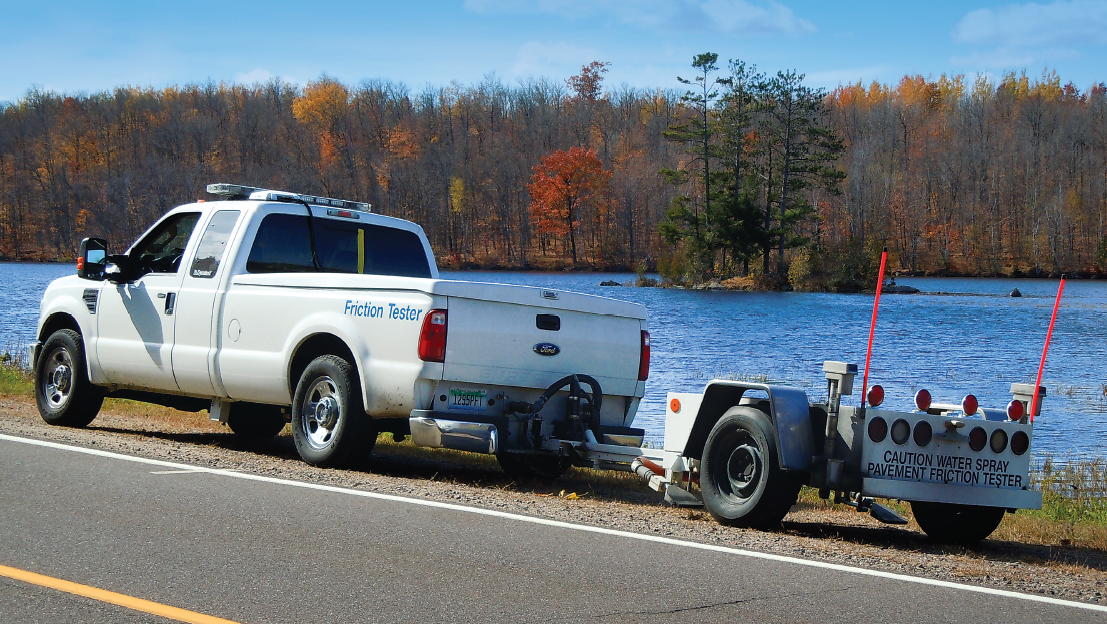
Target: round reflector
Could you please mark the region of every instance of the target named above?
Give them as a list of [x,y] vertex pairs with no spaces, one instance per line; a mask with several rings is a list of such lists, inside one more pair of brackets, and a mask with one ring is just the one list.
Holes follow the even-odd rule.
[[885,393],[881,385],[874,385],[869,389],[867,397],[869,405],[872,407],[876,407],[880,405],[884,399]]
[[670,410],[674,413],[679,413],[681,409],[681,404],[678,398],[673,398],[670,402]]
[[964,397],[962,401],[962,410],[966,416],[970,416],[977,413],[979,406],[977,398],[974,395],[970,394]]
[[1030,442],[1028,436],[1025,431],[1017,431],[1011,436],[1010,447],[1013,453],[1018,456],[1023,455],[1028,450]]
[[928,445],[931,441],[933,436],[933,432],[931,424],[928,421],[920,420],[915,425],[913,433],[913,437],[915,444],[921,447]]
[[932,397],[928,390],[924,389],[920,389],[915,396],[915,403],[918,409],[924,411],[928,409],[932,402]]
[[992,451],[996,453],[1001,453],[1006,449],[1008,442],[1008,437],[1006,432],[1002,428],[998,428],[992,432],[990,439],[990,446]]
[[987,433],[983,427],[977,426],[970,431],[968,438],[970,448],[974,451],[980,452],[987,444],[988,438]]
[[1021,401],[1013,400],[1007,405],[1007,416],[1013,421],[1020,420],[1024,415],[1026,410],[1024,405]]
[[891,428],[891,437],[894,443],[901,445],[906,443],[911,433],[911,428],[907,421],[903,419],[898,419],[893,424]]
[[880,417],[875,417],[869,421],[867,428],[869,439],[875,443],[880,443],[885,439],[888,433],[888,426],[886,421]]

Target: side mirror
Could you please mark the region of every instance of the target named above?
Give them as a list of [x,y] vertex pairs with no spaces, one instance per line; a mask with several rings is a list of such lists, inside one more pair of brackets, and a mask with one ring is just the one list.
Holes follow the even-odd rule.
[[106,257],[106,268],[104,272],[104,278],[114,283],[119,284],[132,281],[132,276],[129,270],[129,262],[130,258],[126,255],[110,255]]
[[77,261],[77,274],[79,278],[100,281],[106,279],[104,274],[107,258],[107,241],[100,238],[85,238],[80,242],[79,254]]

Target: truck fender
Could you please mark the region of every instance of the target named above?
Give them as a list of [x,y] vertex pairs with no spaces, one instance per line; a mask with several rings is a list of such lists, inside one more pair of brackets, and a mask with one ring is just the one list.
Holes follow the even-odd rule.
[[773,427],[774,436],[782,467],[786,470],[809,470],[814,452],[814,444],[808,397],[804,391],[795,387],[769,385],[736,381],[714,380],[707,385],[701,404],[683,453],[687,457],[701,459],[707,438],[713,427],[727,410],[740,404],[743,395],[750,390],[758,390],[766,392],[769,398],[753,406],[765,411]]
[[37,339],[40,344],[46,341],[52,333],[60,329],[70,329],[76,331],[81,335],[85,352],[85,359],[88,377],[92,383],[103,383],[104,377],[100,368],[90,340],[95,334],[95,319],[84,302],[70,295],[61,295],[52,299],[46,308],[40,313],[40,324]]
[[[293,327],[289,335],[289,339],[284,348],[284,360],[286,364],[286,375],[290,398],[294,399],[295,387],[299,380],[297,375],[292,370],[294,359],[303,345],[316,336],[330,335],[342,342],[349,351],[353,359],[352,363],[357,370],[362,398],[365,405],[370,405],[365,376],[370,355],[367,345],[361,340],[356,327],[349,319],[341,315],[325,312],[319,312],[303,319]],[[345,355],[340,352],[332,355]]]

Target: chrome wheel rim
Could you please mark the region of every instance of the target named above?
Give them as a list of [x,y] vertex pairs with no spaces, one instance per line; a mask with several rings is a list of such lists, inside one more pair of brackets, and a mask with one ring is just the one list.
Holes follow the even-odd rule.
[[306,440],[314,449],[322,449],[332,443],[345,411],[345,407],[339,394],[337,385],[331,377],[325,376],[315,380],[306,394],[301,410],[300,426]]
[[52,410],[58,410],[66,404],[71,396],[73,384],[73,363],[71,355],[65,347],[58,347],[48,355],[42,374],[43,384],[42,389],[43,397]]

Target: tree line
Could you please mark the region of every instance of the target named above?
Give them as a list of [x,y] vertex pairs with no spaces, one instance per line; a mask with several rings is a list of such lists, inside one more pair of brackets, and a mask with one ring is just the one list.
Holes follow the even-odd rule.
[[1035,80],[1019,73],[988,79],[906,77],[896,85],[844,85],[829,93],[808,87],[796,71],[766,76],[748,64],[697,55],[684,91],[604,85],[607,63],[594,62],[567,80],[529,79],[510,86],[491,75],[478,83],[413,89],[378,79],[351,86],[325,76],[302,87],[275,80],[253,85],[211,83],[162,89],[130,88],[73,96],[35,89],[0,110],[0,257],[15,259],[71,258],[82,236],[105,235],[118,250],[174,205],[203,198],[206,183],[223,181],[371,202],[374,211],[419,222],[445,267],[581,268],[656,268],[679,280],[751,275],[813,287],[843,287],[870,271],[868,259],[884,244],[891,250],[893,270],[927,273],[992,275],[1024,272],[1099,271],[1107,267],[1107,91],[1101,83],[1082,91],[1050,72]]

